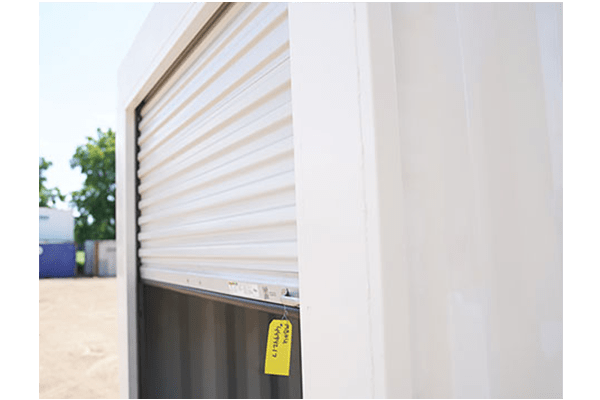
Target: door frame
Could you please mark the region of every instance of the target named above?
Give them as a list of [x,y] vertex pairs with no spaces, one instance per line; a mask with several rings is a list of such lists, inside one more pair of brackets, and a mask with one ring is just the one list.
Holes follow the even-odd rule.
[[[402,187],[399,153],[398,118],[390,4],[312,4],[289,5],[293,129],[294,133],[300,299],[303,393],[304,397],[411,397],[410,354],[408,331],[408,282],[402,248]],[[116,140],[117,186],[117,264],[120,396],[124,398],[137,398],[139,394],[138,345],[139,280],[137,254],[136,108],[165,75],[223,3],[157,3],[151,11],[119,69],[118,127]],[[332,340],[322,340],[325,327]]]

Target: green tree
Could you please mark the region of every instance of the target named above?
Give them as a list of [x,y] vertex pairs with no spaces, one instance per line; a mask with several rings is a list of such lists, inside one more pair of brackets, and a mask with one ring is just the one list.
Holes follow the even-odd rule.
[[52,162],[47,160],[43,157],[39,157],[39,207],[50,207],[50,203],[55,206],[58,198],[62,201],[64,201],[66,196],[62,194],[58,188],[46,188],[45,183],[47,179],[44,175],[51,165],[52,167]]
[[77,209],[80,215],[75,219],[75,239],[76,243],[82,243],[86,240],[94,240],[115,239],[115,185],[115,133],[110,129],[105,132],[97,129],[97,138],[87,137],[87,144],[78,146],[74,155],[70,162],[71,168],[80,167],[82,173],[87,175],[82,189],[71,194],[71,202]]

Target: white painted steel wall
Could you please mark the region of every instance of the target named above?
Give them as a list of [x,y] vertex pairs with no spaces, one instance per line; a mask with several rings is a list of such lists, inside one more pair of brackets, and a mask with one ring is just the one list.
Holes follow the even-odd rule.
[[[276,290],[273,298],[257,288],[270,283],[297,291],[297,271],[293,144],[290,96],[289,43],[286,3],[236,3],[228,8],[224,15],[203,38],[177,70],[141,108],[139,147],[140,239],[141,278],[250,297],[279,301],[282,289]],[[209,285],[209,278],[223,279],[224,287]],[[255,290],[239,291],[242,281]],[[227,282],[239,283],[227,287]]]
[[[298,225],[304,394],[308,397],[562,397],[562,13],[560,4],[414,4],[290,5],[292,89],[296,157]],[[322,341],[322,326],[337,340]]]
[[71,210],[62,210],[43,207],[39,207],[39,243],[51,243],[74,242],[74,217]]
[[392,4],[392,12],[404,195],[407,261],[410,278],[411,351],[414,395],[421,397],[539,397],[562,397],[562,22],[561,4]]

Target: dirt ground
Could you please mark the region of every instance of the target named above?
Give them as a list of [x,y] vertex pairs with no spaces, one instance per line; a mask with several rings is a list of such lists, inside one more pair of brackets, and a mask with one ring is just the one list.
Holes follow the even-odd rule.
[[119,398],[117,341],[117,320],[116,278],[71,278],[39,279],[39,398]]

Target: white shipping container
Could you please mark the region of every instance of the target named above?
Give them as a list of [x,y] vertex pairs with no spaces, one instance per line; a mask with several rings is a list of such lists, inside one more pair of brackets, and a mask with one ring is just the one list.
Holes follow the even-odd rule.
[[[463,398],[562,397],[562,4],[341,4],[197,3],[158,5],[151,12],[119,71],[119,133],[117,137],[117,254],[122,397],[153,395],[157,385],[173,398],[203,393],[242,395],[261,387],[260,351],[255,348],[258,321],[263,329],[274,314],[292,309],[299,325],[301,369],[293,378],[301,381],[301,396],[312,398]],[[210,374],[189,372],[214,360],[225,372],[223,381]],[[286,397],[285,386],[273,381],[268,395]],[[240,312],[243,307],[261,307],[272,316]],[[199,294],[215,304],[191,301]],[[191,334],[196,323],[206,331]],[[227,344],[220,351],[215,337]]]
[[39,207],[39,243],[57,243],[74,242],[74,217],[71,210],[62,210],[44,207]]

